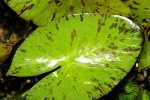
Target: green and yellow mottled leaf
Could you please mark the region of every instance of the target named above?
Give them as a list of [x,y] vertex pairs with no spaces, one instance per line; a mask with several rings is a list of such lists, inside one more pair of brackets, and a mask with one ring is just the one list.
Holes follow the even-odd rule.
[[133,14],[133,16],[132,16],[134,21],[135,21],[141,26],[143,34],[143,38],[145,38],[144,43],[139,59],[139,68],[143,68],[148,67],[150,66],[150,27],[149,29],[150,25],[150,4],[149,0],[126,0],[125,2],[131,10]]
[[9,75],[16,76],[33,76],[45,73],[51,71],[56,68],[61,67],[50,74],[43,79],[34,86],[28,93],[26,97],[27,99],[32,100],[41,99],[39,100],[47,99],[49,100],[54,99],[58,99],[65,98],[69,100],[79,100],[96,99],[106,94],[114,88],[118,83],[130,70],[134,64],[141,49],[141,43],[142,41],[140,31],[138,26],[131,21],[124,17],[113,15],[87,14],[76,15],[65,17],[49,23],[43,27],[37,28],[26,40],[17,51],[15,55],[11,66],[8,72]]
[[139,66],[140,70],[142,68],[150,67],[150,25],[144,32],[144,38],[145,38],[143,47],[142,48],[138,61],[139,61]]
[[142,25],[147,26],[149,24],[150,20],[150,5],[149,7],[150,3],[149,0],[125,0],[125,2],[128,6],[130,9],[132,13],[132,17],[134,18],[131,18],[135,21],[137,21],[137,22],[141,27]]
[[4,0],[7,4],[23,18],[27,20],[31,20],[36,24],[40,26],[44,25],[52,20],[57,19],[63,16],[70,15],[68,14],[73,14],[85,12],[92,13],[97,12],[102,13],[117,14],[126,15],[131,14],[130,10],[127,5],[126,5],[122,2],[119,0],[43,0],[45,1],[41,0]]

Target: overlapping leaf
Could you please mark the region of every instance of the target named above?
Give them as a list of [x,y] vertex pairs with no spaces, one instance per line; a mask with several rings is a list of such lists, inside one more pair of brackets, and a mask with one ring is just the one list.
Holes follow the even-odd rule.
[[149,0],[125,0],[124,2],[127,4],[130,9],[132,13],[132,17],[134,18],[131,18],[135,21],[137,21],[137,22],[140,26],[144,25],[146,28],[149,23],[150,19],[150,5],[149,7],[150,3]]
[[129,6],[129,7],[131,10],[133,14],[133,20],[137,22],[141,27],[142,28],[143,36],[145,39],[142,51],[139,58],[139,67],[142,68],[149,67],[150,65],[150,27],[149,29],[150,25],[150,5],[149,7],[150,3],[149,0],[133,0],[135,1],[131,0],[128,0],[124,2]]
[[45,1],[41,0],[4,0],[7,4],[23,18],[27,20],[32,20],[35,24],[40,25],[38,26],[44,25],[52,20],[71,14],[79,13],[84,12],[88,12],[92,13],[95,12],[104,13],[108,13],[113,14],[111,13],[126,15],[131,14],[130,9],[123,3],[119,0],[43,0]]
[[[59,19],[56,21],[51,22],[47,25],[43,27],[40,27],[31,34],[21,46],[17,51],[14,58],[11,66],[8,72],[9,75],[18,76],[32,76],[42,74],[46,72],[50,71],[60,66],[62,67],[55,71],[46,77],[34,86],[29,92],[26,98],[30,99],[58,99],[62,98],[71,99],[95,99],[106,94],[129,72],[133,65],[140,51],[141,47],[140,45],[142,40],[140,34],[139,27],[131,21],[130,21],[123,17],[117,16],[104,15],[96,14],[82,14],[80,15],[73,15]],[[40,92],[40,97],[38,96]]]
[[143,68],[150,67],[150,25],[144,32],[144,36],[145,40],[144,43],[140,56],[138,60],[139,62],[139,68]]

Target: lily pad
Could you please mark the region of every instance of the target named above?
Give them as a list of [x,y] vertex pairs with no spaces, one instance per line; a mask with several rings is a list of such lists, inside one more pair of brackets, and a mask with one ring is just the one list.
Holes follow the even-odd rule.
[[150,67],[150,26],[144,31],[145,39],[144,44],[141,51],[138,61],[139,61],[139,67],[140,69],[148,67]]
[[[38,99],[42,100],[45,99],[62,99],[77,100],[81,99],[83,100],[92,99],[96,99],[106,94],[114,88],[118,83],[130,70],[134,64],[141,49],[141,44],[142,40],[139,27],[129,19],[116,15],[90,14],[77,14],[75,15],[71,15],[67,17],[62,18],[52,22],[42,27],[37,28],[25,41],[19,48],[16,52],[10,68],[7,74],[14,76],[24,77],[27,76],[33,76],[45,73],[46,72],[53,71],[52,73],[45,77],[32,88],[29,91],[26,97],[26,99],[34,100]],[[57,68],[58,70],[52,71]]]
[[150,66],[150,5],[149,7],[150,3],[149,0],[133,0],[135,1],[131,0],[128,0],[124,2],[129,6],[129,7],[131,10],[133,14],[133,18],[135,22],[136,21],[140,26],[142,30],[143,37],[145,38],[144,40],[144,44],[140,55],[138,60],[139,62],[139,67],[140,69],[145,68]]
[[84,12],[92,13],[96,12],[113,14],[117,14],[126,15],[131,14],[131,12],[127,5],[122,2],[119,0],[68,0],[44,0],[44,3],[43,0],[4,0],[13,10],[17,12],[18,15],[27,20],[32,20],[33,22],[39,26],[42,26],[46,24],[52,20],[56,19],[56,20],[61,17],[64,16],[71,14],[79,13]]
[[126,3],[130,9],[132,13],[132,17],[134,18],[131,18],[135,21],[137,21],[137,22],[140,26],[144,25],[142,26],[147,27],[148,23],[149,25],[150,19],[150,5],[149,7],[150,3],[149,0],[125,0],[124,3]]

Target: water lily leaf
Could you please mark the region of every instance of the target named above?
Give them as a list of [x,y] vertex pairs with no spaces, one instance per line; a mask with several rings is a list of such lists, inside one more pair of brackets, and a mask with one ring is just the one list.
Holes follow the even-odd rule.
[[139,60],[139,66],[140,70],[142,68],[150,67],[150,25],[144,32],[145,39],[144,44],[142,48],[142,50],[139,57],[138,62]]
[[149,0],[127,0],[125,1],[124,1],[129,7],[131,10],[132,11],[134,20],[138,22],[137,23],[141,26],[142,29],[143,27],[143,33],[144,39],[145,37],[144,43],[139,59],[139,68],[143,68],[148,67],[150,66],[150,27],[149,29],[150,23],[150,5],[149,7],[150,3]]
[[[99,68],[92,68],[87,65],[81,66],[80,67],[80,63],[76,62],[74,63],[66,65],[68,66],[63,66],[58,70],[47,76],[33,87],[32,89],[28,91],[28,93],[26,97],[27,100],[32,100],[37,99],[37,94],[38,95],[40,95],[38,98],[43,99],[47,98],[48,100],[55,99],[75,100],[90,100],[94,99],[95,100],[102,96],[106,94],[114,88],[114,86],[116,86],[119,81],[119,77],[123,75],[119,74],[113,75],[114,73],[112,72],[118,72],[120,73],[117,69],[113,68],[112,70],[106,69],[106,70]],[[45,93],[41,95],[42,91],[43,92]],[[116,80],[114,80],[110,78],[114,78]],[[67,67],[69,68],[64,68]]]
[[[115,66],[121,68],[128,72],[129,67],[133,64],[140,50],[141,37],[140,36],[139,27],[132,22],[127,21],[121,18],[107,15],[89,14],[75,16],[69,16],[50,23],[44,27],[40,27],[31,35],[27,39],[17,51],[14,58],[12,65],[8,73],[17,76],[32,76],[44,73],[49,71],[60,66],[62,66],[75,61],[77,62],[91,64],[88,66],[108,66],[106,67]],[[123,63],[129,64],[127,68],[121,67]],[[124,59],[131,57],[130,62]]]
[[140,34],[139,27],[131,21],[123,17],[115,15],[115,16],[95,14],[83,14],[79,15],[71,15],[52,22],[43,27],[40,27],[33,32],[19,48],[16,53],[12,62],[12,64],[8,72],[9,75],[16,76],[32,76],[42,74],[46,72],[51,71],[59,66],[62,67],[58,69],[44,78],[33,87],[28,93],[26,97],[28,99],[36,100],[37,98],[42,100],[45,99],[56,99],[65,98],[70,100],[74,99],[76,100],[80,99],[84,100],[91,99],[95,99],[104,95],[108,93],[130,70],[134,64],[139,53],[141,48],[140,44],[142,40]]
[[150,3],[149,0],[141,0],[143,1],[139,0],[125,0],[124,2],[126,3],[131,10],[131,11],[133,15],[133,19],[137,21],[139,25],[144,25],[145,26],[149,23],[150,19],[150,5],[149,7]]
[[23,18],[27,20],[31,20],[36,24],[41,26],[44,25],[52,20],[71,14],[84,12],[88,12],[92,13],[94,12],[107,13],[113,14],[111,13],[126,15],[131,14],[130,10],[127,5],[122,2],[119,0],[68,0],[44,0],[44,3],[43,0],[4,0],[7,4]]

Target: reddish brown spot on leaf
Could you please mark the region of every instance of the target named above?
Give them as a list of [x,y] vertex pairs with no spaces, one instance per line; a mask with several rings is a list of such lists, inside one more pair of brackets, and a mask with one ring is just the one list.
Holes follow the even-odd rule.
[[150,41],[150,33],[148,36],[148,41]]
[[72,45],[72,41],[73,43],[75,36],[76,38],[76,30],[74,28],[72,33],[71,31],[71,47]]
[[47,39],[53,42],[53,40],[50,36],[46,34]]
[[123,72],[127,73],[127,71],[125,69],[121,68],[116,68],[122,71]]
[[133,3],[139,5],[139,3],[135,1],[133,1]]
[[128,5],[129,8],[134,10],[138,10],[138,8],[131,6],[133,5]]
[[114,23],[108,28],[113,29],[111,28],[116,28],[117,27],[117,23]]
[[119,47],[113,44],[115,43],[112,43],[107,47],[113,50],[115,50]]
[[80,17],[80,21],[83,21],[83,14],[81,14]]
[[20,14],[21,14],[27,10],[31,10],[29,9],[33,8],[34,4],[32,4],[27,7],[23,9],[22,9]]
[[74,8],[73,6],[69,6],[71,7],[69,8],[72,13]]
[[101,28],[101,20],[99,18],[98,22],[97,33],[98,34],[100,32]]
[[146,10],[150,10],[150,8],[143,8]]
[[55,1],[57,5],[60,1],[61,0],[55,0]]
[[84,1],[82,0],[81,0],[81,4],[85,7],[86,6]]
[[114,85],[113,87],[112,85],[105,82],[103,83],[111,89],[113,89]]

